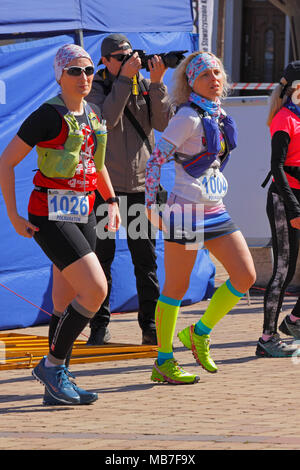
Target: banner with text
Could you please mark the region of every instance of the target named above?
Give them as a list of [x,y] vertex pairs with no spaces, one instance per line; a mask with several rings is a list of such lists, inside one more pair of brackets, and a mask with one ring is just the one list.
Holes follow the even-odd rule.
[[192,7],[193,5],[194,30],[199,36],[199,44],[198,49],[204,51],[211,51],[213,24],[214,0],[193,0]]

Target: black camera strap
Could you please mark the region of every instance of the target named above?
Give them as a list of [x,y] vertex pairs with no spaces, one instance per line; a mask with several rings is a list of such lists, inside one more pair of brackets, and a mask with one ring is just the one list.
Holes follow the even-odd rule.
[[152,148],[150,143],[148,137],[139,123],[131,112],[128,108],[127,105],[124,109],[124,113],[136,130],[137,132],[140,136],[142,140],[145,144],[150,154],[151,154],[153,149]]
[[[153,150],[149,141],[148,137],[143,129],[133,114],[132,114],[127,105],[126,105],[124,109],[124,113],[133,126],[136,130],[140,137],[142,141],[146,146],[150,154],[151,154]],[[150,101],[147,83],[143,78],[139,83],[139,87],[146,102],[148,110],[149,120],[151,115],[150,106]],[[104,76],[108,74],[106,74],[105,69],[98,72],[102,80],[101,81],[104,91],[105,95],[107,95],[111,92],[112,83],[109,79]]]

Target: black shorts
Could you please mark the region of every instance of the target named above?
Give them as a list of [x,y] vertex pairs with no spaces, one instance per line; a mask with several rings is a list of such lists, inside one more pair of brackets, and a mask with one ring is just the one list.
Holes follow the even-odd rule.
[[34,233],[34,238],[47,256],[60,271],[87,254],[95,251],[96,243],[96,218],[93,210],[86,224],[69,222],[55,221],[48,220],[48,216],[37,216],[29,213],[29,221],[36,226],[39,227],[39,231]]

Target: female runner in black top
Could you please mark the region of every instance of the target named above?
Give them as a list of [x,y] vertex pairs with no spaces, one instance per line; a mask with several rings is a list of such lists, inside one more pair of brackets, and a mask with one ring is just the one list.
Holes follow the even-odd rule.
[[[106,167],[96,162],[97,149],[100,144],[92,120],[97,118],[98,132],[105,130],[98,109],[89,107],[83,98],[90,93],[94,70],[93,63],[88,53],[78,46],[71,44],[60,47],[56,55],[54,64],[56,78],[61,88],[61,94],[48,104],[44,104],[27,118],[16,135],[4,151],[0,160],[0,182],[9,218],[17,233],[28,238],[33,237],[53,263],[53,300],[54,310],[50,322],[49,334],[50,352],[33,370],[33,376],[45,385],[50,404],[87,404],[97,400],[97,394],[82,390],[70,381],[70,374],[65,365],[65,361],[72,344],[99,308],[106,296],[107,286],[106,279],[100,264],[94,252],[96,239],[96,219],[93,211],[94,191],[96,187],[109,204],[109,217],[108,229],[114,231],[119,228],[120,220],[118,206]],[[38,160],[40,166],[34,178],[35,187],[30,197],[29,206],[29,220],[19,216],[16,204],[14,168],[22,161],[35,145],[44,158]],[[60,175],[52,164],[52,159],[57,156],[62,169],[67,162],[75,163],[74,171]],[[72,206],[80,207],[78,219],[71,214],[63,215],[58,211],[58,207]],[[77,156],[71,138],[79,136],[83,142]],[[73,134],[66,123],[68,119],[75,128]]]

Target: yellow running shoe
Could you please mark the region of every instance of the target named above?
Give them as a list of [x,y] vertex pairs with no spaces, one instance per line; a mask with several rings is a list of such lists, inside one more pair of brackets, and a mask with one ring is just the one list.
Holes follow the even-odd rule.
[[155,382],[167,382],[171,384],[192,384],[198,382],[200,379],[200,377],[193,374],[187,372],[182,369],[174,358],[165,361],[162,365],[158,365],[157,361],[155,361],[152,372],[151,380]]
[[211,373],[215,373],[218,369],[216,365],[210,356],[209,345],[209,335],[202,335],[200,336],[194,333],[195,324],[187,327],[178,333],[178,337],[185,347],[191,350],[198,364],[202,366],[206,370]]

